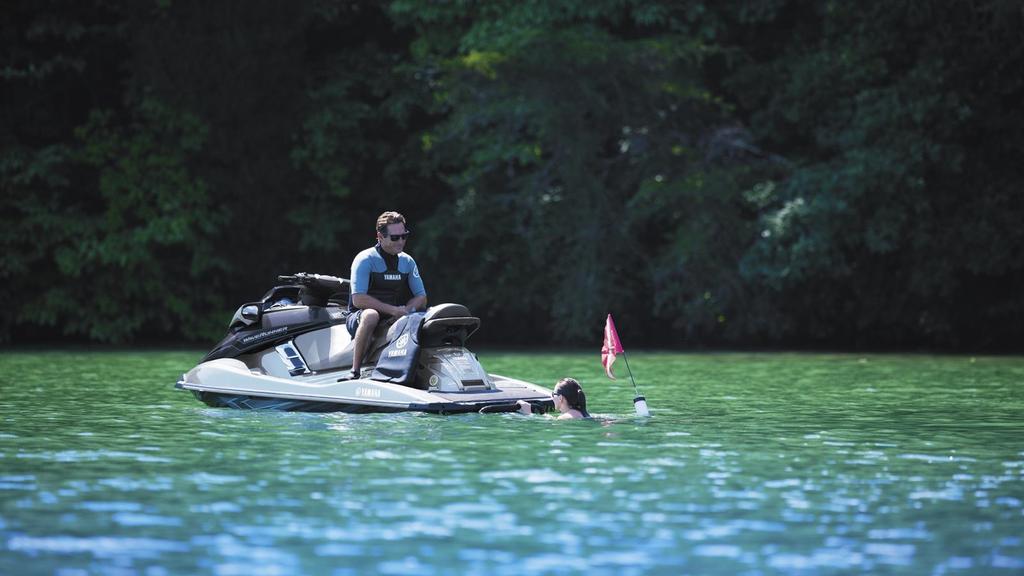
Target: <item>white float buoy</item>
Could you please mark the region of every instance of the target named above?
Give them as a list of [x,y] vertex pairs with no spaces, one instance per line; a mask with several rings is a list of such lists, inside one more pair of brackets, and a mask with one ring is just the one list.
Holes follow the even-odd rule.
[[634,405],[637,416],[646,417],[650,416],[648,408],[645,397],[641,395],[634,398]]

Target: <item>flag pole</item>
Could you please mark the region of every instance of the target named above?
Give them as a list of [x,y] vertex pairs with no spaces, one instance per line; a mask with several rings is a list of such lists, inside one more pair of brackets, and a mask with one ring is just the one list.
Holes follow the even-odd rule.
[[637,385],[630,369],[627,356],[625,350],[623,350],[622,354],[626,364],[628,373],[629,373],[632,384],[633,383],[636,396],[641,396],[638,390]]
[[622,354],[625,361],[630,378],[634,386],[635,397],[634,398],[634,407],[637,415],[639,416],[646,417],[650,415],[645,397],[639,393],[636,383],[629,366],[628,358],[624,349]]

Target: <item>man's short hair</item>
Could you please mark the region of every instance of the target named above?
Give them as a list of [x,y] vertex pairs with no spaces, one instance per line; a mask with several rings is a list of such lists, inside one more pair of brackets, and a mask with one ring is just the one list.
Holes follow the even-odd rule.
[[394,211],[386,211],[377,218],[376,228],[378,232],[386,232],[388,225],[401,223],[402,224],[406,224],[406,218],[401,214]]

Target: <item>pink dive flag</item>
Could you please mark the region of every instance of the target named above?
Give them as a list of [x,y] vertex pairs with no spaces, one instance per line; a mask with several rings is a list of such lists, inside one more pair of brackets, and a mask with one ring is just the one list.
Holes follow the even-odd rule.
[[602,349],[602,363],[606,371],[607,376],[612,379],[616,379],[612,372],[612,365],[616,358],[616,354],[624,352],[615,327],[611,314],[608,314],[604,333],[604,339]]

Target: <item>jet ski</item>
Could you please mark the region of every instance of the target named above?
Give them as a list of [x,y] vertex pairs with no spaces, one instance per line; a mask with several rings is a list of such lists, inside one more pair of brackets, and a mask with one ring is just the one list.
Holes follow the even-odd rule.
[[440,304],[391,322],[381,321],[368,348],[358,376],[352,374],[353,340],[347,329],[349,280],[329,275],[299,273],[277,277],[280,284],[270,289],[261,300],[241,305],[232,317],[225,338],[175,384],[177,388],[189,391],[208,406],[242,409],[267,409],[289,411],[367,413],[413,411],[441,414],[515,411],[519,400],[529,401],[535,411],[544,412],[554,407],[550,390],[531,383],[485,372],[476,355],[465,347],[466,340],[480,327],[480,320],[461,304]]

